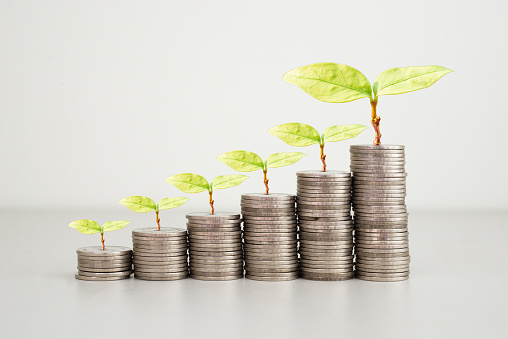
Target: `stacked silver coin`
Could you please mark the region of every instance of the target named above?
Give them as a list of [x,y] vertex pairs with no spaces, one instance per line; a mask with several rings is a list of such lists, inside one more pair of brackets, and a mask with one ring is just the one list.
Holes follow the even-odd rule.
[[187,230],[179,228],[161,228],[159,232],[156,228],[140,228],[132,231],[134,274],[135,278],[146,280],[174,280],[183,279],[188,277],[188,261],[187,252],[188,248],[187,237]]
[[242,194],[241,199],[241,207],[244,224],[244,247],[246,278],[255,280],[270,281],[284,281],[297,279],[299,275],[298,268],[297,239],[297,224],[295,210],[295,196],[290,194],[254,194]]
[[188,222],[187,224],[189,236],[189,251],[190,277],[195,279],[204,280],[231,280],[243,278],[244,269],[243,264],[243,260],[241,222],[240,215],[236,213],[220,213],[211,214],[205,212],[201,213],[191,213],[186,215]]
[[75,276],[76,279],[92,281],[106,281],[128,279],[132,273],[132,253],[131,248],[115,246],[107,246],[103,251],[102,246],[91,246],[77,249],[78,265],[78,272]]
[[353,202],[355,234],[355,251],[356,257],[355,274],[358,279],[376,281],[399,281],[408,279],[410,259],[408,241],[408,215],[405,203],[406,189],[405,156],[404,146],[394,145],[354,145],[350,147],[351,163],[351,170],[353,174]]
[[345,280],[353,278],[353,222],[351,214],[351,172],[329,171],[299,171],[297,175],[297,207],[300,247],[299,251],[300,257],[300,267],[301,277],[305,279],[334,281]]

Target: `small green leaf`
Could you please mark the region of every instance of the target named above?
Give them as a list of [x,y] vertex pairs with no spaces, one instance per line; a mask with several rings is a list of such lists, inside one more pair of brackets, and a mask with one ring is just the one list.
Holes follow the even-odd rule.
[[301,159],[302,157],[306,156],[306,154],[299,152],[286,152],[284,153],[275,153],[268,156],[267,161],[267,167],[270,168],[274,168],[281,167],[294,164],[295,163]]
[[197,193],[209,190],[209,184],[207,180],[203,177],[199,175],[191,173],[184,173],[180,174],[174,175],[166,179],[166,182],[171,184],[180,190],[187,193]]
[[259,169],[263,169],[263,161],[256,153],[240,150],[234,151],[225,153],[218,156],[217,159],[222,162],[234,169],[238,171],[245,172],[249,172],[254,171]]
[[211,183],[213,189],[224,189],[236,186],[240,184],[244,181],[249,178],[248,176],[244,175],[226,175],[222,176],[218,176],[213,179]]
[[429,87],[442,77],[452,71],[452,70],[439,66],[412,66],[414,67],[394,68],[386,70],[378,75],[373,85],[374,97],[376,98],[380,95],[393,95],[405,93],[422,89]]
[[297,68],[286,73],[283,78],[287,82],[297,86],[315,98],[324,102],[337,103],[347,102],[367,97],[371,99],[372,91],[371,86],[369,81],[361,72],[354,68],[343,64],[329,63],[317,63]]
[[86,219],[84,219],[80,220],[74,221],[69,224],[70,227],[74,228],[80,232],[80,233],[87,234],[94,234],[100,232],[101,232],[101,228],[99,224],[95,221]]
[[305,124],[299,123],[286,123],[273,127],[267,132],[278,137],[283,141],[290,145],[300,147],[312,145],[320,142],[320,136],[317,130],[311,126]]
[[362,125],[356,124],[350,125],[344,125],[332,126],[328,128],[324,131],[324,142],[333,142],[340,141],[352,138],[356,136],[368,127]]
[[185,197],[176,197],[174,198],[164,198],[159,201],[158,206],[159,204],[159,209],[170,209],[178,207],[182,205],[190,199]]
[[103,231],[106,232],[118,230],[124,228],[127,224],[131,223],[127,221],[110,221],[105,223],[104,223],[102,227]]
[[126,206],[130,209],[135,212],[141,213],[145,213],[156,210],[158,208],[157,207],[153,200],[149,198],[141,196],[133,196],[122,199],[119,203]]

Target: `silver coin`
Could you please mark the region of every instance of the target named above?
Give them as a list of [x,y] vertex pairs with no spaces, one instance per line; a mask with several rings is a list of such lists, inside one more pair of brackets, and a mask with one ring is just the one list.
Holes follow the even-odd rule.
[[389,145],[383,144],[383,145],[363,144],[359,144],[357,145],[350,145],[350,150],[358,150],[356,149],[363,150],[386,151],[395,150],[404,150],[406,146],[402,145]]
[[119,272],[106,272],[104,273],[83,271],[79,270],[78,273],[80,276],[97,277],[118,277],[129,276],[131,275],[133,271],[132,270],[128,270]]
[[332,194],[327,194],[317,193],[319,194],[305,193],[299,192],[298,195],[299,198],[308,200],[321,199],[325,199],[329,200],[332,199],[340,200],[347,199],[351,197],[351,193],[341,194],[334,193]]
[[312,258],[317,259],[317,258],[322,259],[326,258],[329,260],[337,260],[350,255],[352,254],[352,250],[334,251],[336,252],[329,251],[325,252],[309,251],[302,249],[300,249],[300,256],[308,259]]
[[242,232],[239,228],[238,230],[232,231],[224,231],[226,232],[219,230],[212,232],[208,231],[202,232],[204,231],[193,231],[192,234],[194,236],[236,236],[241,235]]
[[323,212],[315,211],[309,212],[299,211],[298,216],[298,217],[303,219],[306,218],[316,217],[319,218],[331,218],[341,220],[347,220],[352,217],[350,212],[345,212],[339,211],[335,213],[331,212]]
[[136,229],[132,231],[132,234],[140,237],[144,236],[153,237],[163,237],[161,238],[184,236],[187,234],[186,230],[182,228],[161,227],[160,231],[153,227],[148,227],[150,228],[144,228]]
[[197,219],[188,219],[187,225],[191,225],[197,227],[219,227],[216,225],[221,225],[224,227],[233,227],[241,223],[241,219],[239,218],[237,219],[226,220],[222,220],[202,219],[203,220]]
[[331,195],[331,196],[336,195],[344,195],[346,196],[351,194],[351,186],[348,186],[347,189],[313,189],[303,188],[297,187],[297,194],[298,196],[305,195],[318,195],[324,197]]
[[355,272],[355,275],[365,277],[379,277],[377,278],[386,277],[402,277],[409,276],[409,271],[404,272],[392,273],[380,273],[370,272],[359,271]]
[[314,269],[353,269],[353,263],[352,261],[348,262],[340,262],[338,263],[331,261],[328,263],[319,265],[314,263],[310,263],[307,261],[305,261],[300,264],[301,270]]
[[299,183],[297,183],[297,189],[315,191],[331,191],[348,192],[351,188],[352,181],[350,182],[345,182],[340,184],[336,184],[330,185],[332,184],[311,185]]
[[285,204],[260,204],[246,203],[242,202],[241,204],[241,208],[242,210],[246,209],[255,210],[260,210],[271,209],[269,210],[276,209],[287,209],[294,208],[294,202],[289,203]]
[[351,183],[352,178],[350,174],[348,177],[344,177],[340,178],[340,177],[335,178],[331,178],[303,177],[297,177],[297,184],[314,186],[313,185],[323,186],[328,185],[332,186],[338,184],[336,185],[341,185]]
[[89,247],[83,247],[76,250],[78,256],[83,257],[104,257],[125,256],[130,255],[131,249],[127,247],[119,246],[106,246],[104,250],[102,250],[102,246],[91,246]]
[[302,279],[318,281],[340,281],[349,280],[353,278],[354,276],[353,274],[349,275],[339,275],[335,277],[322,277],[313,275],[309,275],[302,273],[301,272],[301,277]]
[[246,274],[250,276],[265,276],[269,274],[274,274],[278,275],[282,274],[298,272],[298,267],[294,268],[288,268],[260,269],[246,269]]
[[255,218],[266,218],[264,217],[273,218],[273,217],[280,218],[278,217],[294,218],[296,211],[293,209],[292,211],[288,211],[268,212],[263,212],[259,211],[257,212],[243,211],[242,214],[243,218],[250,218],[254,217]]
[[326,227],[348,227],[354,224],[351,216],[347,216],[343,218],[334,218],[331,220],[328,218],[318,218],[320,217],[314,218],[313,217],[307,218],[299,218],[298,223],[300,227],[304,226],[305,227],[317,227],[321,226]]
[[196,212],[192,213],[188,213],[186,216],[187,219],[192,220],[204,220],[208,221],[213,220],[233,220],[241,218],[239,217],[241,216],[237,213],[223,212],[217,212],[213,214],[211,214],[207,212]]
[[190,274],[190,278],[198,280],[217,281],[235,280],[244,278],[243,277],[243,273],[238,275],[216,276],[203,276],[194,274]]
[[242,194],[241,198],[243,202],[245,200],[267,201],[294,200],[295,196],[291,194],[281,193],[272,193],[268,194],[260,193],[250,193],[246,194]]
[[363,258],[357,258],[356,263],[357,264],[366,266],[383,267],[400,266],[405,265],[409,265],[410,263],[410,258],[408,257],[397,257],[395,258],[370,258],[367,260]]
[[136,246],[136,245],[141,246],[172,246],[177,245],[175,246],[181,245],[185,245],[187,242],[187,237],[181,239],[173,241],[163,241],[143,240],[133,239],[133,245]]
[[370,281],[381,282],[395,282],[408,280],[409,276],[403,277],[370,277],[360,276],[356,276],[357,279]]
[[92,268],[103,269],[118,268],[122,268],[127,267],[132,265],[132,261],[130,259],[129,261],[125,261],[113,263],[109,262],[99,262],[99,263],[83,261],[78,261],[78,266],[83,267]]
[[241,240],[241,233],[237,234],[235,234],[227,236],[211,234],[207,236],[201,235],[189,235],[189,240],[193,242],[200,242],[205,243],[209,242],[220,243],[228,243],[237,242]]
[[183,261],[164,261],[160,262],[156,261],[155,262],[147,261],[139,261],[133,262],[135,268],[136,267],[143,266],[147,267],[151,267],[180,266],[188,266],[187,258],[184,258],[187,260]]
[[293,228],[278,232],[264,232],[258,229],[249,230],[245,230],[244,233],[244,238],[245,236],[252,237],[273,237],[277,238],[278,237],[291,236],[295,238],[296,238],[297,232],[297,230],[295,226],[294,228]]
[[174,249],[136,249],[134,253],[136,255],[144,255],[146,256],[154,254],[155,255],[172,255],[172,256],[185,254],[188,248],[184,248],[180,250]]
[[207,276],[217,276],[234,275],[238,275],[243,274],[244,270],[243,267],[241,268],[223,269],[219,268],[215,269],[214,268],[206,269],[199,269],[191,268],[190,271],[192,275]]
[[241,250],[242,248],[242,244],[240,243],[238,244],[200,244],[192,245],[190,246],[190,250],[195,251],[193,250],[200,251],[230,251]]
[[257,223],[261,222],[276,221],[293,221],[296,219],[296,215],[294,216],[266,216],[260,217],[248,216],[244,215],[244,221],[249,222]]
[[148,267],[138,267],[134,270],[135,274],[140,273],[175,273],[188,272],[188,267],[186,266],[184,267],[168,268]]
[[78,255],[78,263],[87,263],[93,265],[104,265],[109,266],[107,265],[121,264],[130,263],[132,260],[132,256],[124,257],[117,259],[116,258],[108,260],[109,259],[98,259],[95,257],[79,257]]
[[193,262],[191,263],[190,263],[189,267],[194,270],[218,270],[216,269],[223,270],[235,270],[242,269],[244,264],[243,262],[233,263],[203,263]]
[[387,167],[389,166],[379,167],[355,166],[351,165],[350,168],[352,172],[356,175],[363,174],[400,174],[404,173],[405,175],[405,167],[393,167],[395,166]]
[[132,270],[132,265],[121,267],[100,268],[95,268],[85,267],[78,265],[77,268],[80,271],[93,272],[100,273],[117,272],[121,272],[128,271]]
[[406,205],[399,206],[395,206],[391,205],[384,207],[380,206],[374,207],[374,206],[363,208],[355,208],[354,211],[355,215],[361,214],[363,216],[370,216],[371,214],[380,215],[384,215],[388,214],[394,216],[398,214],[406,214],[408,209],[404,206]]
[[153,262],[165,262],[170,261],[172,262],[176,260],[184,260],[181,258],[185,258],[187,257],[187,253],[183,253],[183,254],[172,256],[163,256],[147,255],[145,256],[137,255],[133,257],[133,262],[139,262],[137,261],[146,262],[144,261]]
[[316,177],[320,178],[325,177],[325,178],[340,177],[346,177],[350,176],[350,173],[345,171],[338,171],[332,170],[324,171],[310,170],[306,170],[304,171],[300,171],[296,172],[297,177]]
[[351,198],[347,198],[343,199],[339,199],[332,201],[323,201],[323,199],[315,200],[311,199],[309,200],[303,199],[299,199],[296,206],[301,207],[310,208],[314,208],[314,206],[320,206],[324,207],[329,206],[333,206],[339,208],[347,208],[351,203]]
[[344,280],[349,279],[350,279],[354,276],[354,272],[340,273],[320,273],[306,272],[302,271],[301,273],[301,277],[305,279],[309,279],[314,278],[313,281],[316,278],[320,278],[324,280],[323,278],[344,278]]
[[366,157],[350,155],[350,163],[353,164],[367,164],[388,165],[392,164],[399,165],[405,165],[406,163],[405,158],[395,158],[381,159],[374,157]]
[[349,222],[351,219],[351,215],[347,216],[348,215],[341,217],[327,217],[309,216],[299,215],[298,218],[299,222],[305,221],[303,222],[307,223],[328,222],[328,223],[333,222]]
[[402,273],[407,272],[410,270],[409,265],[395,266],[390,267],[392,268],[386,267],[377,267],[360,265],[356,265],[355,268],[358,271],[362,273],[364,272],[369,273]]
[[163,245],[158,245],[160,246],[154,245],[144,245],[134,244],[133,248],[134,248],[133,252],[140,251],[161,250],[172,251],[174,252],[183,250],[187,249],[187,242],[179,244]]
[[105,277],[87,276],[83,276],[78,273],[76,273],[75,276],[75,278],[79,280],[92,281],[114,281],[118,280],[129,279],[130,277],[130,275],[125,276],[111,277]]
[[248,280],[268,281],[288,281],[298,279],[299,275],[298,273],[291,274],[293,275],[289,276],[274,276],[258,275],[246,274],[245,278],[250,279]]
[[312,265],[322,266],[331,265],[348,265],[353,263],[353,255],[348,255],[350,256],[344,256],[343,258],[335,259],[329,259],[325,258],[313,257],[300,258],[300,263],[307,266]]
[[335,210],[346,211],[350,211],[351,207],[351,203],[343,204],[327,204],[329,203],[323,204],[325,203],[317,204],[313,204],[299,203],[298,206],[297,210]]
[[184,272],[170,273],[148,273],[136,272],[135,271],[134,276],[136,279],[147,280],[155,281],[159,280],[163,281],[172,280],[178,280],[187,278],[189,275],[187,271],[182,271]]
[[188,227],[189,234],[202,233],[200,232],[217,233],[221,234],[219,233],[237,232],[241,231],[241,226],[240,224],[232,228],[218,226],[220,227],[204,227],[206,228],[190,226]]
[[370,258],[388,258],[401,257],[405,257],[409,256],[409,252],[395,253],[388,253],[368,252],[356,252],[355,250],[355,254],[357,258],[365,259]]

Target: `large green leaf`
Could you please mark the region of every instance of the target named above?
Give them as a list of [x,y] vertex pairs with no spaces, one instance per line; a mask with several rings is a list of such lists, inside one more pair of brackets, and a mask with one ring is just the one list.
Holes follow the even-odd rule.
[[285,152],[283,153],[275,153],[268,156],[267,161],[266,159],[268,169],[269,168],[274,168],[286,166],[291,165],[295,163],[301,159],[302,157],[306,156],[306,154],[299,152]]
[[244,181],[249,178],[248,176],[244,175],[225,175],[223,176],[218,176],[213,179],[211,183],[212,188],[215,189],[224,189],[236,186],[240,184]]
[[374,97],[376,98],[380,95],[394,95],[423,89],[429,87],[442,77],[452,71],[452,70],[439,66],[412,66],[414,67],[394,68],[386,70],[378,75],[373,85]]
[[241,150],[234,151],[225,153],[218,156],[217,159],[222,162],[234,169],[238,171],[245,172],[249,172],[254,171],[259,169],[263,169],[263,160],[256,154],[252,152]]
[[106,232],[118,230],[123,228],[128,224],[131,222],[125,221],[110,221],[103,224],[103,231]]
[[133,196],[122,199],[119,203],[126,206],[130,209],[135,212],[141,213],[145,213],[156,210],[156,205],[152,199],[146,197],[140,196]]
[[299,123],[286,123],[273,127],[267,132],[278,137],[283,141],[290,145],[299,147],[308,146],[313,144],[320,143],[320,137],[319,133],[316,129],[311,126],[305,124]]
[[324,142],[333,142],[340,141],[352,138],[356,136],[368,127],[362,125],[356,124],[350,125],[340,125],[328,127],[324,132]]
[[84,219],[80,220],[74,221],[69,224],[70,227],[74,228],[80,232],[84,234],[92,234],[96,233],[101,232],[101,228],[99,224],[95,221],[86,219]]
[[207,180],[203,177],[199,175],[191,173],[184,173],[180,174],[174,175],[166,179],[166,182],[173,185],[182,191],[188,193],[197,193],[209,190],[209,184]]
[[170,209],[178,207],[182,205],[190,199],[185,197],[176,197],[174,198],[164,198],[160,200],[158,204],[160,210],[161,209]]
[[283,78],[287,82],[297,86],[315,98],[324,102],[337,103],[347,102],[367,97],[371,99],[372,91],[371,86],[369,81],[361,72],[354,68],[343,64],[329,63],[318,63],[299,67],[286,73]]

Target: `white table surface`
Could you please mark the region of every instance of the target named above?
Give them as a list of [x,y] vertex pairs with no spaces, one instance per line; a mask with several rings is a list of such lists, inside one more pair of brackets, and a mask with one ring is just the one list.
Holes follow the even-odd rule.
[[[394,283],[381,283],[353,280],[338,282],[318,282],[299,279],[288,282],[261,282],[244,279],[227,282],[207,282],[190,279],[166,282],[153,282],[133,279],[113,282],[88,282],[76,280],[76,248],[100,244],[98,235],[82,235],[67,226],[70,221],[87,217],[102,221],[115,220],[114,213],[85,211],[39,212],[0,212],[0,338],[147,338],[157,336],[169,338],[275,338],[508,338],[508,211],[419,212],[410,210],[410,225],[411,275],[409,281]],[[146,227],[137,221],[123,230],[106,234],[106,244],[130,246],[130,233],[133,228]],[[185,226],[182,214],[163,215],[168,226]],[[136,215],[128,220],[150,220],[147,216]]]

